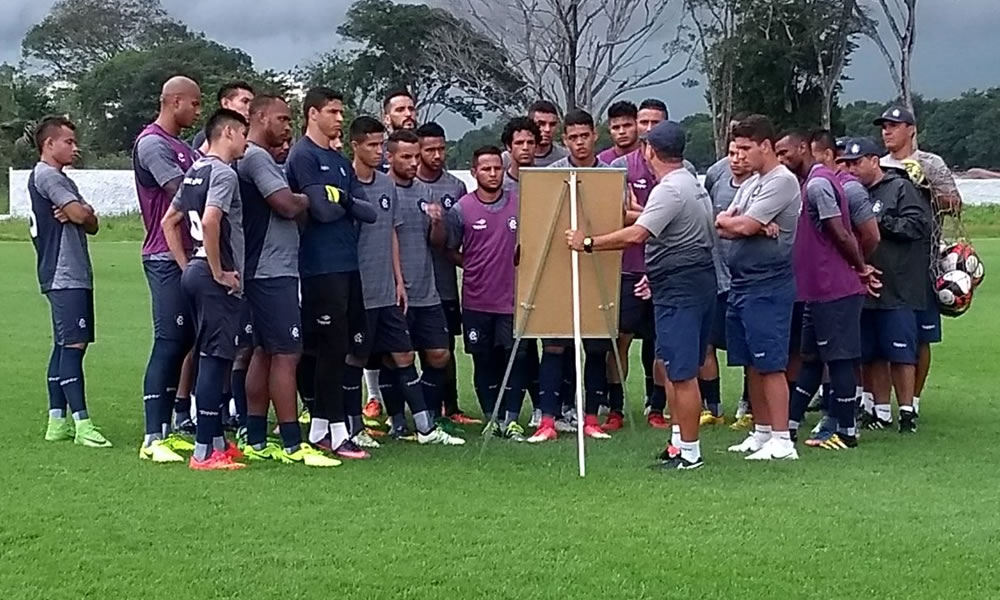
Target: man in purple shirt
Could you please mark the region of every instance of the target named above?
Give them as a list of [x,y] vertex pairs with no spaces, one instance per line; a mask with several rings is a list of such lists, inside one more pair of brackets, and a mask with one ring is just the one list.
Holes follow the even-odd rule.
[[608,108],[608,118],[610,134],[614,145],[599,153],[598,157],[603,161],[609,164],[616,159],[627,155],[637,150],[639,143],[639,133],[637,127],[638,109],[634,103],[627,101],[617,101]]
[[[188,302],[181,289],[181,271],[170,252],[164,236],[161,221],[182,182],[185,173],[195,161],[196,153],[178,137],[181,130],[192,125],[199,117],[201,92],[196,82],[186,77],[178,76],[170,79],[162,86],[158,118],[139,134],[133,152],[133,162],[139,205],[146,231],[142,252],[142,263],[151,292],[154,340],[143,383],[143,396],[145,411],[145,434],[139,457],[152,460],[154,455],[150,448],[154,442],[160,442],[172,451],[190,448],[190,444],[168,434],[170,418],[185,358],[194,343],[194,326]],[[190,251],[192,243],[188,235],[182,234],[184,249]],[[178,406],[178,413],[187,413],[190,409],[190,402],[185,406]]]

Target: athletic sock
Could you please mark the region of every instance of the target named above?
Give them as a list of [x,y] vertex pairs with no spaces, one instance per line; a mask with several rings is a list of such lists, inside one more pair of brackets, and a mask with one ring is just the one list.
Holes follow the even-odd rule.
[[[644,391],[646,403],[649,404],[653,396],[655,385],[653,366],[655,362],[655,344],[654,340],[644,339],[642,341],[640,354],[644,372]],[[627,360],[627,357],[622,358]]]
[[247,373],[247,369],[233,369],[231,376],[231,394],[235,405],[236,419],[239,427],[247,427],[247,416],[246,377]]
[[199,358],[199,367],[196,385],[197,404],[198,416],[196,428],[196,458],[203,460],[208,456],[198,454],[198,447],[210,454],[213,448],[218,449],[216,442],[221,431],[221,417],[222,391],[226,380],[229,376],[231,362],[221,358],[205,356]]
[[75,421],[83,420],[88,418],[84,383],[83,364],[84,350],[76,348],[61,347],[59,367],[60,386],[66,399],[67,403]]
[[444,403],[444,398],[446,394],[445,383],[447,372],[445,368],[439,368],[426,365],[422,365],[422,369],[420,381],[425,404],[428,410],[436,417],[441,417]]
[[330,424],[328,420],[313,416],[311,419],[310,428],[308,439],[311,444],[315,444],[320,442],[326,437],[330,427]]
[[[503,391],[503,407],[505,415],[504,425],[517,421],[520,415],[526,391],[526,380],[530,372],[528,362],[528,356],[525,351],[515,352],[515,354],[507,384]],[[510,359],[509,352],[514,352],[514,350],[498,352],[495,364],[501,364],[506,365]],[[501,383],[502,385],[503,372],[498,369],[494,374],[497,379],[498,390]]]
[[584,379],[586,406],[585,410],[586,414],[597,415],[600,406],[607,404],[607,391],[608,387],[607,374],[607,353],[600,351],[585,352]]
[[758,442],[763,443],[770,439],[772,436],[772,430],[770,425],[754,425],[754,431],[753,436]]
[[380,393],[385,410],[388,415],[395,417],[404,413],[404,402],[396,384],[396,376],[393,368],[386,366],[382,366],[379,371],[379,387]]
[[686,442],[680,441],[679,444],[680,454],[682,458],[690,462],[696,462],[701,458],[700,445],[700,441],[697,440],[693,442]]
[[262,450],[267,442],[267,417],[259,415],[248,415],[246,420],[247,436],[247,444],[257,450]]
[[363,375],[360,367],[350,365],[346,365],[342,385],[345,412],[349,433],[352,437],[363,430],[362,407],[362,395],[361,384]]
[[789,411],[789,426],[798,429],[799,424],[803,421],[809,403],[819,388],[823,373],[823,363],[815,361],[805,361],[799,370],[798,379],[791,387]]
[[914,411],[919,415],[919,406],[920,400],[919,396],[913,396],[912,405]]
[[301,357],[296,370],[296,387],[305,409],[312,413],[314,412],[315,390],[315,367],[316,361],[314,356],[304,354]]
[[832,399],[827,415],[837,420],[837,430],[844,433],[855,428],[856,409],[855,411],[856,377],[853,361],[845,360],[831,361],[828,365],[830,377],[829,387]]
[[364,369],[363,374],[367,395],[369,399],[374,398],[382,403],[383,399],[380,388],[380,383],[379,370],[369,369]]
[[164,424],[169,425],[173,401],[187,348],[185,344],[176,340],[154,339],[143,381],[143,396],[145,420],[145,434],[164,435]]
[[291,453],[297,451],[302,443],[301,430],[299,424],[295,421],[284,423],[279,423],[278,428],[283,448],[287,453]]
[[861,401],[862,409],[865,413],[874,414],[874,401],[873,394],[869,392],[863,392]]
[[539,407],[545,415],[558,419],[561,415],[562,359],[562,355],[547,352],[543,352],[539,367]]
[[349,435],[346,423],[342,422],[331,422],[329,428],[331,439],[331,448],[336,449],[340,447],[343,443],[349,439]]
[[617,383],[609,382],[608,387],[608,405],[611,413],[623,414],[624,404],[624,387],[622,383]]
[[54,345],[50,357],[47,369],[47,387],[49,406],[49,413],[51,418],[65,418],[67,410],[67,403],[65,395],[60,384],[59,365],[60,365],[61,349],[60,345]]
[[173,403],[174,421],[175,426],[178,426],[184,422],[191,419],[191,402],[190,397],[186,397],[176,396]]
[[658,385],[654,385],[653,392],[650,403],[650,408],[652,413],[663,414],[666,408],[667,399],[665,386]]
[[698,381],[705,408],[710,412],[713,417],[720,417],[723,413],[721,400],[720,383],[720,379],[716,378],[708,380],[699,379]]
[[891,404],[874,404],[874,413],[877,418],[883,421],[892,422]]
[[427,406],[424,397],[420,377],[414,365],[408,365],[410,366],[394,369],[397,390],[401,395],[412,414],[416,415],[417,413],[427,411]]
[[477,352],[472,354],[474,372],[473,373],[473,381],[475,390],[483,415],[485,419],[490,419],[493,413],[497,399],[496,388],[492,388],[494,379],[493,372],[492,355],[487,352]]
[[899,408],[900,415],[902,418],[903,413],[912,413],[915,415],[916,413],[913,406],[901,405]]
[[680,427],[678,424],[672,424],[671,427],[671,437],[670,444],[675,447],[678,447],[681,442]]

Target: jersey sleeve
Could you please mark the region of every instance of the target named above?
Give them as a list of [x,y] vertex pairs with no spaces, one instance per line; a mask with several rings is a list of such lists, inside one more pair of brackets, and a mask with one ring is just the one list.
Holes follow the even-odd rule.
[[72,202],[83,202],[69,177],[55,169],[35,170],[35,186],[41,195],[46,198],[55,206],[60,208]]
[[745,215],[763,224],[769,223],[777,216],[787,209],[792,204],[799,201],[801,196],[798,182],[793,175],[788,177],[778,177],[761,186],[756,197],[746,210]]
[[238,180],[235,172],[230,168],[215,167],[211,171],[209,184],[206,201],[206,207],[212,206],[220,209],[225,213],[229,213],[233,199],[238,188]]
[[392,185],[389,193],[393,228],[397,228],[403,225],[404,220],[403,219],[402,212],[399,207],[398,202],[398,196],[396,186]]
[[806,201],[816,209],[820,221],[841,216],[841,212],[838,203],[835,190],[830,182],[821,178],[811,179],[806,188],[807,197]]
[[175,152],[167,142],[157,135],[147,135],[138,142],[136,149],[137,161],[142,167],[150,172],[160,187],[164,186],[168,182],[184,175],[183,171],[178,163]]
[[454,206],[447,214],[446,218],[448,239],[447,237],[447,248],[455,250],[461,248],[464,235],[464,223],[461,204],[459,203]]
[[659,236],[676,216],[683,205],[682,197],[675,188],[669,185],[661,185],[654,189],[648,199],[646,205],[636,221],[636,225],[641,226],[655,236]]
[[281,169],[265,151],[261,149],[250,153],[238,162],[238,168],[240,176],[254,184],[264,199],[279,191],[290,187]]

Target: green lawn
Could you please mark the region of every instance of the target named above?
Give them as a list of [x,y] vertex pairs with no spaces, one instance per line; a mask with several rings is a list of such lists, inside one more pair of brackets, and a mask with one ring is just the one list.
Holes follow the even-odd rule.
[[[1000,488],[996,360],[1000,295],[989,276],[968,316],[946,322],[946,343],[938,347],[919,434],[904,439],[894,432],[866,434],[858,451],[836,454],[803,448],[796,463],[750,465],[724,450],[741,436],[727,430],[704,433],[705,468],[697,472],[665,475],[645,470],[665,436],[639,424],[602,443],[588,443],[589,476],[577,478],[575,437],[538,448],[492,441],[481,459],[475,435],[466,448],[428,448],[402,443],[389,444],[370,461],[324,471],[268,464],[233,473],[195,473],[182,466],[153,466],[135,457],[141,430],[141,379],[150,341],[147,291],[135,243],[94,243],[98,338],[87,358],[87,384],[93,416],[117,447],[109,451],[42,442],[46,405],[43,375],[51,343],[47,304],[38,293],[29,243],[0,243],[0,305],[2,441],[0,481],[0,595],[4,598],[334,598],[411,599],[532,598],[768,599],[783,598],[1000,598]],[[1000,239],[977,244],[987,266],[1000,264]],[[462,356],[463,404],[473,409],[468,361]],[[730,413],[737,393],[736,379],[728,372],[724,391]],[[641,405],[633,403],[633,425],[641,422]],[[640,378],[634,378],[630,397],[639,398]]]

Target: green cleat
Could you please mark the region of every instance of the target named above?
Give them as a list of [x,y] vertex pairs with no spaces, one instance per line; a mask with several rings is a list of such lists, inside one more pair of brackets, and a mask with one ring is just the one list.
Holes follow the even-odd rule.
[[166,438],[162,440],[162,444],[174,452],[181,452],[179,451],[189,452],[194,450],[194,444],[192,443],[182,435],[175,433],[170,433]]
[[299,463],[312,467],[319,467],[319,468],[340,466],[342,463],[340,460],[333,458],[306,443],[302,443],[295,452],[289,453],[282,448],[278,448],[278,453],[275,458],[284,464]]
[[84,419],[76,422],[76,428],[74,442],[79,445],[92,448],[108,448],[112,447],[112,443],[103,436],[90,419]]
[[147,446],[140,447],[139,456],[141,460],[148,460],[154,463],[159,463],[184,462],[184,458],[175,452],[164,443],[164,440],[155,440]]
[[48,423],[45,435],[45,441],[66,441],[73,440],[75,436],[75,432],[71,419],[63,418],[57,418],[49,417]]
[[259,461],[268,460],[280,460],[279,456],[283,450],[275,444],[270,443],[266,443],[262,449],[258,450],[250,445],[243,445],[242,450],[244,455],[247,460]]
[[452,436],[461,435],[465,433],[463,429],[461,428],[448,418],[438,418],[436,421],[436,426]]
[[304,408],[298,418],[298,423],[305,425],[309,425],[311,421],[310,411]]

